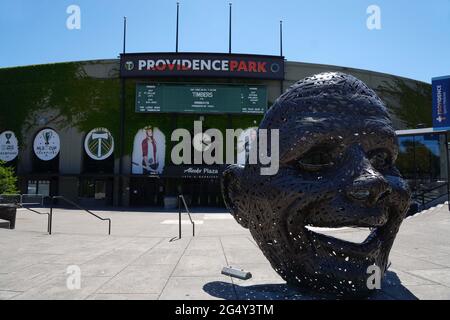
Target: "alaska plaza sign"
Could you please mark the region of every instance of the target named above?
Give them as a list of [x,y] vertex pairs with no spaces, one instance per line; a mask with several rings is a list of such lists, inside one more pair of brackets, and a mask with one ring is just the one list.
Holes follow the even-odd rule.
[[278,56],[254,55],[228,54],[202,53],[144,53],[140,54],[122,54],[120,70],[121,77],[146,77],[179,76],[206,77],[243,78],[284,80],[284,57]]

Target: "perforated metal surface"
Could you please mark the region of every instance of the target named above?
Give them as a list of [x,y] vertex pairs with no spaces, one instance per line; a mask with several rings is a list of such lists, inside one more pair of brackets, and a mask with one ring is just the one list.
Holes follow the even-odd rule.
[[[259,129],[280,129],[280,170],[275,176],[264,176],[260,174],[261,165],[231,166],[224,172],[222,185],[225,202],[236,220],[244,227],[248,229],[273,267],[290,285],[340,296],[353,296],[366,295],[371,292],[367,286],[368,266],[377,265],[384,275],[390,250],[410,203],[410,191],[394,165],[398,152],[397,139],[386,107],[373,91],[357,78],[341,73],[324,73],[307,78],[298,82],[279,98],[267,113]],[[372,229],[370,236],[362,243],[351,243],[308,230],[307,226],[332,228],[345,227],[363,227]]]

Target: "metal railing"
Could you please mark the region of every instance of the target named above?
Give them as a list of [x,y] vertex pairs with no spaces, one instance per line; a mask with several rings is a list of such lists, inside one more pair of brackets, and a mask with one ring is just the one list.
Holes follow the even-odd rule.
[[185,199],[183,195],[179,195],[178,198],[179,217],[179,239],[181,239],[182,235],[182,230],[181,225],[182,227],[181,213],[182,215],[181,209],[181,205],[183,204],[187,213],[189,218],[192,225],[192,233],[194,238],[195,236],[195,225],[194,221],[193,221],[187,205]]
[[24,205],[19,205],[20,208],[25,209],[31,212],[41,215],[47,215],[47,231],[50,235],[51,233],[51,217],[50,213],[44,212],[40,212],[36,210],[29,208],[22,206]]
[[[19,208],[35,213],[39,215],[47,215],[47,232],[50,233],[50,213],[46,212],[40,212],[34,209],[25,206],[30,205],[36,206],[38,205],[43,207],[44,201],[45,196],[38,194],[0,194],[0,203],[14,204]],[[24,198],[40,199],[39,202],[24,202]]]
[[[0,202],[3,203],[13,203],[21,206],[26,205],[38,205],[43,206],[45,196],[40,194],[1,194],[0,197]],[[27,198],[38,199],[39,202],[24,202],[24,198]]]
[[[446,182],[432,188],[424,189],[425,190],[416,191],[413,197],[413,199],[421,203],[422,209],[427,205],[432,202],[444,196],[447,196],[447,199],[450,199],[449,190],[449,184]],[[437,192],[435,191],[445,188],[445,192]]]
[[108,235],[112,234],[111,233],[111,219],[107,218],[103,218],[84,208],[72,201],[68,199],[63,196],[52,196],[54,197],[49,197],[51,200],[50,210],[49,229],[49,233],[51,236],[52,232],[52,226],[53,210],[54,200],[62,200],[67,203],[77,208],[86,212],[100,220],[104,221],[108,221],[109,225],[108,231]]

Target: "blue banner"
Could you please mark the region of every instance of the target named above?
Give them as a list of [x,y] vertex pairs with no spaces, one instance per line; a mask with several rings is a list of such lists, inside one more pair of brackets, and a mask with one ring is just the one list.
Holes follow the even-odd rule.
[[432,81],[433,108],[433,128],[446,128],[450,127],[450,116],[449,112],[450,102],[450,75],[445,77],[433,78]]

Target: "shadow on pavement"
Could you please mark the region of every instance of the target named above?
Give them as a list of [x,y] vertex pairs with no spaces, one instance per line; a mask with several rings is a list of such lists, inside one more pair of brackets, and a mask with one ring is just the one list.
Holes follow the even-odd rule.
[[[308,292],[302,292],[297,289],[284,284],[270,284],[243,286],[220,281],[206,283],[203,287],[203,290],[210,295],[217,298],[227,300],[232,300],[236,299],[241,300],[336,300],[336,297],[320,294],[316,294]],[[388,271],[382,284],[382,290],[378,290],[372,295],[365,299],[372,300],[417,300],[417,297],[401,284],[401,282],[397,275],[393,272]]]

